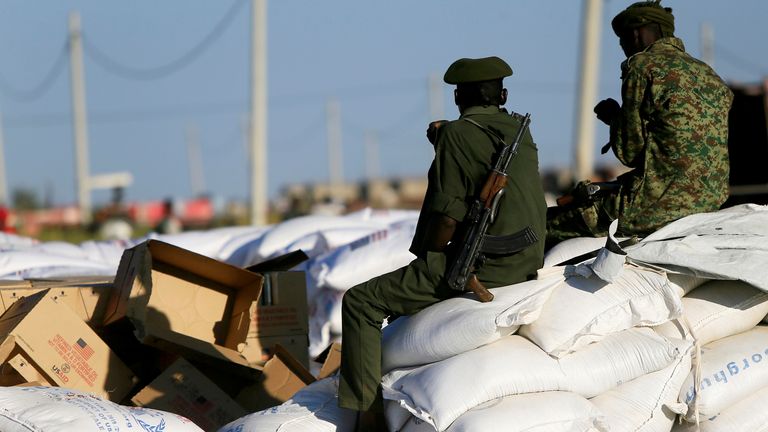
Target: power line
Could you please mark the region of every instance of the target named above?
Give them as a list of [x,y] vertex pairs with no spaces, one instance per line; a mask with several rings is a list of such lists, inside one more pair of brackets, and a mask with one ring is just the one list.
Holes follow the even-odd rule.
[[0,76],[0,90],[10,98],[20,102],[28,102],[39,98],[45,94],[53,83],[59,76],[64,69],[67,57],[67,50],[68,44],[64,43],[56,59],[51,67],[38,84],[29,89],[18,89],[11,85],[4,77]]
[[765,66],[746,59],[724,47],[718,44],[715,44],[717,52],[720,56],[733,65],[742,69],[743,70],[758,74],[762,77],[768,73],[768,69]]
[[245,0],[235,0],[230,8],[222,18],[206,36],[186,53],[171,62],[157,67],[145,68],[130,66],[112,58],[93,44],[84,32],[83,37],[83,45],[88,56],[107,71],[124,78],[138,80],[152,80],[165,77],[187,66],[195,60],[214,42],[220,37],[246,2]]

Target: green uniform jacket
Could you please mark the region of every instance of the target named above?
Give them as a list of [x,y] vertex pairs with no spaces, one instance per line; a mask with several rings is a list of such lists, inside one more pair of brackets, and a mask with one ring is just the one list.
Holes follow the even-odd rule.
[[[514,139],[521,124],[521,117],[509,115],[503,108],[478,106],[466,109],[460,119],[441,126],[435,145],[435,157],[428,174],[428,186],[411,250],[415,255],[428,261],[426,248],[423,244],[427,223],[433,212],[444,214],[458,221],[463,221],[473,200],[478,196],[492,168],[500,145],[496,143],[481,129],[462,118],[469,118],[484,126],[490,126],[501,132],[508,144]],[[539,241],[521,252],[513,255],[501,257],[490,257],[478,272],[478,279],[488,287],[503,286],[531,279],[542,265],[546,224],[546,204],[539,174],[537,149],[528,131],[521,141],[517,154],[511,161],[507,171],[509,177],[507,187],[500,203],[497,219],[490,227],[488,233],[494,235],[505,235],[514,233],[528,226],[538,235]]]
[[621,113],[610,126],[610,144],[618,159],[633,170],[619,177],[623,187],[617,205],[621,233],[645,235],[676,219],[695,213],[717,210],[728,197],[729,163],[727,142],[728,128],[728,114],[733,96],[727,86],[709,66],[687,54],[680,38],[669,37],[658,40],[642,52],[628,58],[622,65],[622,102]]

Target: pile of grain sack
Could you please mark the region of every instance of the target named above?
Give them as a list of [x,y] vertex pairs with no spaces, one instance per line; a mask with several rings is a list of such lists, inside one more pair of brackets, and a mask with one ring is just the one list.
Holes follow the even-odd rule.
[[[606,239],[576,239],[551,250],[537,280],[495,289],[495,300],[484,305],[467,296],[441,302],[411,317],[400,317],[384,329],[383,367],[385,374],[382,380],[389,431],[417,431],[755,431],[768,430],[768,413],[761,407],[768,387],[768,207],[745,205],[714,213],[695,215],[671,224],[617,255],[605,253],[575,266],[554,265],[605,244]],[[243,418],[234,430],[260,431],[351,430],[352,424],[338,420],[344,411],[336,408],[334,378],[300,390],[290,402]]]
[[[753,431],[768,430],[768,414],[758,405],[768,392],[768,295],[768,207],[746,205],[708,214],[695,215],[673,223],[619,254],[601,253],[598,258],[563,267],[557,264],[603,246],[609,239],[578,239],[563,243],[549,253],[537,280],[494,289],[495,301],[483,304],[468,296],[443,301],[415,315],[396,319],[384,329],[383,386],[388,427],[392,431]],[[39,430],[135,430],[256,432],[269,431],[354,431],[355,413],[337,407],[338,345],[332,346],[324,364],[302,365],[292,353],[277,351],[269,362],[241,364],[230,355],[254,332],[230,327],[231,337],[220,340],[221,325],[215,327],[212,342],[198,343],[208,336],[193,322],[186,337],[169,338],[151,307],[173,303],[180,295],[147,302],[145,293],[137,292],[121,311],[133,325],[133,343],[126,347],[113,344],[125,335],[98,333],[117,354],[104,360],[112,371],[102,393],[73,390],[71,383],[48,383],[59,387],[16,386],[0,388],[0,430],[9,432]],[[232,228],[154,238],[241,268],[302,248],[310,258],[297,267],[307,275],[309,353],[313,358],[340,335],[340,300],[346,288],[406,264],[413,258],[408,249],[418,215],[414,213],[366,211],[342,217],[310,216],[263,228]],[[144,238],[130,244],[90,243],[77,247],[6,238],[0,269],[1,279],[60,278],[83,274],[114,275],[124,248],[143,244]],[[190,387],[188,376],[207,380],[222,391],[216,396],[167,400],[164,411],[135,406],[172,388]],[[0,355],[19,381],[32,382],[51,377],[49,372],[30,367],[21,348],[27,340],[0,343]],[[81,360],[89,352],[77,341],[69,345],[43,340],[35,343],[47,344]],[[155,377],[166,385],[121,384],[120,373]],[[0,320],[0,336],[25,322],[5,314]],[[235,408],[227,414],[212,415],[212,407],[234,398]],[[16,264],[47,253],[50,265]],[[52,310],[40,307],[40,320],[56,325]],[[189,413],[208,413],[207,420],[188,421]],[[114,367],[122,359],[131,367]],[[141,398],[134,394],[149,388]]]

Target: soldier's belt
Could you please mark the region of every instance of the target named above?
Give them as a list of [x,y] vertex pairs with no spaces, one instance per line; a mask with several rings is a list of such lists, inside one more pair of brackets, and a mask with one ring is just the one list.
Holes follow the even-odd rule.
[[507,255],[519,252],[537,242],[538,238],[535,232],[529,226],[512,234],[502,236],[484,235],[481,249],[481,253],[495,255]]

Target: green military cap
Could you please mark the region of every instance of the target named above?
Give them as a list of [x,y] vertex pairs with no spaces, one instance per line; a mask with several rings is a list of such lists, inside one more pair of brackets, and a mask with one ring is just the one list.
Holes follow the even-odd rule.
[[490,57],[476,59],[463,58],[456,61],[450,65],[445,73],[444,78],[445,83],[450,84],[458,84],[472,82],[485,81],[505,78],[503,77],[511,76],[513,72],[510,66],[503,60],[497,57],[494,56]]
[[663,36],[672,36],[674,32],[674,18],[671,8],[664,7],[660,5],[660,0],[644,1],[635,3],[629,6],[623,11],[614,17],[611,23],[613,30],[618,37],[626,30],[638,28],[650,23],[655,23],[659,25]]

